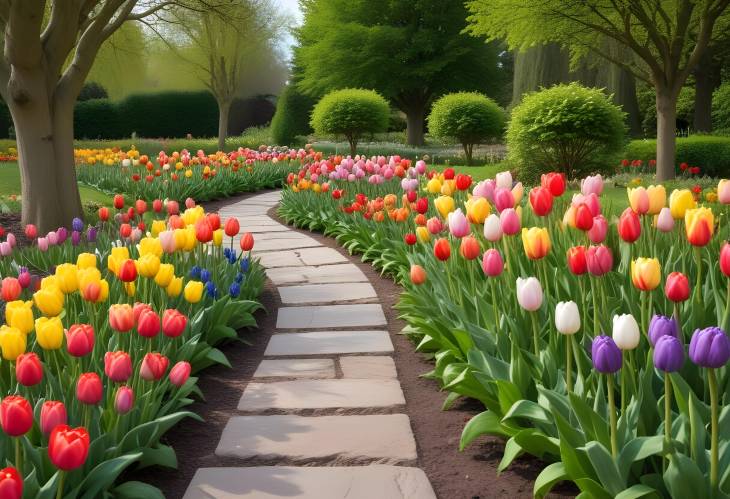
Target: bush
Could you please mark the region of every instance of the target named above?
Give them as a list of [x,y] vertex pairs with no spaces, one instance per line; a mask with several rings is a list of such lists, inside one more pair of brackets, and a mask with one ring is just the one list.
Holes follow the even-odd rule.
[[76,138],[87,139],[116,139],[122,137],[131,135],[131,130],[122,130],[117,107],[112,102],[107,99],[92,99],[76,103],[74,114],[74,134]]
[[[730,171],[730,137],[707,135],[695,135],[684,138],[677,138],[676,147],[676,156],[677,166],[682,163],[687,163],[692,166],[699,166],[703,175],[719,177],[726,177]],[[629,143],[625,152],[624,157],[629,160],[640,159],[645,162],[656,157],[656,140],[634,140]]]
[[581,177],[594,172],[607,172],[614,168],[624,147],[627,130],[624,113],[601,89],[587,88],[575,83],[558,85],[526,95],[521,103],[514,108],[507,133],[508,159],[514,164],[523,183],[532,183],[539,179],[541,174],[550,171],[564,172],[569,178]]
[[428,118],[429,132],[437,138],[452,137],[458,140],[463,146],[468,166],[472,161],[473,145],[499,137],[503,133],[505,120],[504,112],[494,101],[483,95],[475,92],[461,92],[446,95],[438,99],[434,104]]
[[310,134],[312,131],[310,124],[310,115],[315,103],[313,98],[303,94],[298,90],[296,86],[290,84],[284,88],[277,102],[276,110],[271,122],[271,133],[275,144],[280,145],[293,145],[297,136]]
[[119,113],[123,129],[134,132],[141,137],[185,137],[188,133],[196,137],[210,137],[217,136],[218,107],[213,95],[206,91],[190,92],[167,91],[158,93],[130,95],[119,103]]
[[96,82],[86,82],[82,88],[77,99],[78,103],[79,102],[95,99],[108,99],[108,94],[105,88],[100,84]]
[[386,131],[389,123],[390,111],[387,101],[375,91],[362,89],[344,89],[331,92],[323,97],[314,108],[310,122],[316,134],[333,134],[345,136],[350,146],[351,154],[355,155],[357,143],[361,136],[365,134],[372,134]]
[[244,99],[236,99],[232,102],[229,116],[228,129],[228,135],[233,136],[240,135],[252,127],[261,127],[269,125],[275,112],[275,107],[270,97],[262,95],[256,96]]
[[725,135],[730,135],[730,82],[726,82],[714,91],[712,105],[712,122],[714,130]]

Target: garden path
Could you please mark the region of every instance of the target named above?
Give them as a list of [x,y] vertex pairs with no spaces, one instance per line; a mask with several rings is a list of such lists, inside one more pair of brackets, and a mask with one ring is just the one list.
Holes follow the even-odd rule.
[[253,380],[246,385],[235,414],[228,420],[215,454],[241,466],[198,469],[183,499],[303,498],[312,499],[436,499],[426,474],[418,466],[417,450],[393,358],[393,345],[387,331],[387,321],[375,290],[361,270],[340,253],[270,218],[266,213],[281,199],[278,191],[249,197],[220,209],[221,217],[235,216],[244,221],[242,229],[255,234],[254,254],[261,259],[270,279],[277,287],[283,306],[278,309],[276,328]]

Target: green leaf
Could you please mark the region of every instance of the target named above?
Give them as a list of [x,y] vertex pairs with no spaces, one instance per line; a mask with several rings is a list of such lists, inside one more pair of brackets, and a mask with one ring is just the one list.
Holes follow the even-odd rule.
[[509,436],[510,434],[506,427],[501,424],[499,416],[492,411],[487,410],[470,419],[465,426],[462,432],[460,442],[459,449],[462,450],[472,443],[474,439],[482,435],[505,436]]
[[[593,480],[588,478],[580,478],[574,480],[583,493],[587,493],[587,497],[593,499],[614,499],[614,495],[606,491],[600,484]],[[582,494],[578,497],[584,496]]]
[[503,417],[503,421],[514,418],[523,418],[534,422],[551,425],[552,421],[543,407],[532,401],[523,399],[518,401],[513,404]]
[[639,437],[627,443],[621,450],[618,457],[618,469],[623,482],[628,481],[630,469],[633,463],[645,459],[650,456],[655,455],[660,455],[663,451],[663,437],[658,435],[650,437]]
[[586,452],[590,460],[594,470],[599,479],[602,486],[609,492],[614,495],[624,489],[626,485],[625,481],[621,477],[614,461],[609,451],[601,444],[595,441],[591,441],[585,447]]
[[174,449],[168,445],[158,444],[157,446],[144,448],[142,450],[143,455],[140,461],[140,467],[145,467],[155,465],[176,469],[178,464],[177,458]]
[[557,462],[549,465],[539,474],[535,481],[533,489],[533,494],[536,499],[543,499],[552,489],[556,484],[562,481],[570,479],[562,462]]
[[127,481],[116,487],[112,491],[116,499],[138,499],[142,498],[147,499],[165,499],[164,495],[158,488],[143,482],[135,481]]
[[498,474],[507,468],[513,461],[513,460],[522,455],[524,451],[522,447],[515,441],[514,436],[506,442],[504,449],[503,456],[498,466]]
[[616,495],[615,499],[638,499],[644,497],[660,498],[661,497],[657,490],[653,488],[646,485],[640,484],[636,484],[631,487],[626,489],[622,491]]
[[98,498],[101,491],[107,490],[124,470],[131,464],[141,458],[142,452],[137,452],[128,454],[100,463],[87,474],[77,489],[78,493],[83,493],[80,499],[93,499]]
[[710,497],[709,485],[709,481],[693,461],[688,457],[682,454],[675,453],[670,455],[669,461],[669,465],[663,476],[665,485],[673,498],[691,498]]
[[216,348],[213,348],[207,353],[206,358],[215,363],[221,364],[229,368],[232,367],[225,354]]

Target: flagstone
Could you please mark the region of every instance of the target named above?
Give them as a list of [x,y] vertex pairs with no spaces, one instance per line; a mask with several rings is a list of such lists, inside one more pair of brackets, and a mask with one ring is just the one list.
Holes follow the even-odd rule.
[[317,266],[306,266],[280,267],[266,270],[267,276],[278,286],[289,284],[317,284],[332,283],[355,282],[369,282],[364,273],[356,266],[350,263],[346,264],[340,264]]
[[335,378],[335,368],[333,359],[266,359],[261,362],[253,376],[258,378],[269,377],[308,378]]
[[279,287],[278,290],[282,303],[287,304],[317,303],[346,301],[377,298],[377,294],[370,283],[336,283],[334,284],[319,284],[309,285],[287,286]]
[[326,247],[315,247],[311,248],[306,248],[267,253],[261,256],[261,264],[268,268],[277,267],[298,266],[303,265],[314,266],[349,262],[347,258],[334,249]]
[[340,364],[344,378],[384,379],[392,379],[397,378],[397,374],[395,364],[393,358],[389,356],[346,356],[340,358]]
[[271,337],[265,353],[266,356],[290,356],[303,355],[365,353],[387,353],[393,351],[393,346],[387,331],[327,331],[325,332],[290,333],[275,334]]
[[378,326],[387,324],[382,308],[379,304],[344,304],[340,305],[322,305],[291,307],[279,307],[276,327],[280,329],[299,329],[314,328],[347,327]]

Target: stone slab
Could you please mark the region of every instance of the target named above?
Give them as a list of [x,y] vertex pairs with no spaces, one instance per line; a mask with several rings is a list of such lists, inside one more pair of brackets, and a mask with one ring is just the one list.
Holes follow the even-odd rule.
[[313,238],[306,234],[305,234],[291,230],[287,234],[277,233],[272,233],[262,234],[257,238],[260,240],[287,239],[293,239],[312,240]]
[[395,364],[393,358],[389,356],[346,356],[340,358],[340,364],[344,378],[365,379],[393,379],[397,378],[397,374]]
[[399,382],[393,379],[327,379],[323,380],[301,380],[264,383],[250,382],[246,387],[237,407],[243,411],[258,411],[270,409],[311,409],[344,408],[385,407],[404,405],[405,401]]
[[288,238],[264,240],[258,241],[256,237],[255,238],[254,251],[260,252],[267,251],[275,251],[299,248],[320,246],[320,243],[315,240],[310,238],[306,239],[298,238]]
[[283,359],[281,360],[262,360],[253,376],[256,377],[276,377],[299,378],[335,378],[335,368],[333,359]]
[[289,228],[283,225],[279,224],[273,224],[269,225],[246,225],[242,227],[242,233],[249,232],[255,234],[261,233],[276,232],[286,232],[290,230]]
[[329,459],[343,461],[354,461],[377,460],[381,464],[393,464],[416,459],[416,448],[408,416],[404,414],[382,415],[321,416],[309,417],[292,415],[242,416],[233,417],[227,423],[215,453],[220,456],[242,458],[288,458],[295,461],[304,461],[314,459]]
[[313,284],[332,283],[355,282],[368,282],[367,278],[359,268],[351,263],[341,264],[318,266],[310,266],[280,267],[266,270],[267,275],[273,282],[276,286],[291,284]]
[[341,305],[322,305],[291,307],[281,307],[278,311],[276,327],[280,329],[298,329],[321,328],[350,327],[379,326],[387,324],[382,308],[379,304],[345,304]]
[[321,284],[289,286],[277,287],[282,303],[287,304],[317,303],[346,301],[377,298],[376,292],[370,283],[336,283],[332,284]]
[[197,470],[185,494],[183,499],[376,499],[436,499],[435,494],[424,472],[419,468],[382,465],[351,467],[295,467],[271,466],[240,468],[202,468]]
[[347,258],[334,249],[326,247],[316,247],[282,251],[262,255],[261,260],[262,265],[268,268],[293,266],[312,266],[343,263],[349,262]]
[[291,333],[274,334],[270,339],[265,352],[265,356],[290,356],[303,355],[365,353],[388,353],[393,351],[393,346],[387,331],[327,331],[323,332]]

